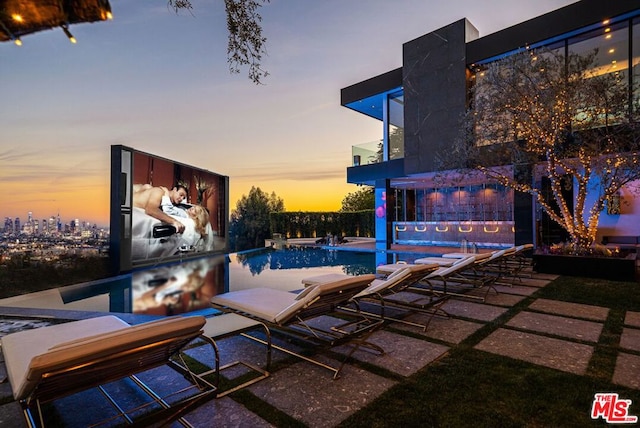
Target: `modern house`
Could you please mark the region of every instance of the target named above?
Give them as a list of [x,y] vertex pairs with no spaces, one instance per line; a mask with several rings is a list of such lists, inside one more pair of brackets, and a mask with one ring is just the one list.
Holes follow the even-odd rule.
[[[479,37],[478,30],[465,18],[403,44],[403,63],[401,67],[341,89],[341,105],[380,121],[382,125],[382,139],[353,147],[353,166],[347,168],[347,182],[374,186],[376,194],[376,249],[389,249],[393,244],[458,245],[465,241],[483,247],[504,247],[532,242],[537,245],[554,243],[564,238],[562,229],[550,220],[528,194],[519,193],[479,176],[473,179],[467,177],[463,183],[443,184],[436,180],[434,153],[444,150],[459,136],[460,119],[469,104],[470,88],[479,66],[526,49],[544,47],[562,48],[580,53],[599,48],[598,59],[601,63],[613,63],[629,77],[629,88],[634,87],[632,79],[640,79],[640,4],[633,0],[602,1],[598,0],[583,0],[484,37]],[[620,214],[602,213],[599,226],[599,238],[604,235],[640,235],[640,198],[629,189],[620,194],[625,203]]]

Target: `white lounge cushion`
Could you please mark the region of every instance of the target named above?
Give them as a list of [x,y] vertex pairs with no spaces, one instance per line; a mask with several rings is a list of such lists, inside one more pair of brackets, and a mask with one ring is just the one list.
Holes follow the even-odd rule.
[[370,285],[365,289],[356,295],[355,298],[359,298],[376,293],[380,292],[402,281],[411,275],[411,269],[405,267],[405,268],[397,270],[391,274],[385,279],[374,279]]
[[41,380],[44,374],[74,367],[80,367],[92,361],[131,349],[135,349],[170,338],[197,333],[206,322],[203,316],[166,318],[133,326],[114,316],[105,316],[90,319],[66,323],[7,335],[1,339],[5,361],[15,398],[19,400],[27,397]]
[[329,273],[327,274],[316,275],[309,277],[304,277],[301,281],[305,287],[322,283],[336,281],[350,277],[351,275],[340,273]]
[[376,272],[379,274],[384,274],[382,275],[390,274],[400,269],[406,268],[409,265],[405,262],[396,262],[398,263],[380,265],[376,267]]
[[457,259],[453,258],[435,257],[426,257],[424,258],[420,258],[415,260],[414,263],[417,264],[437,264],[440,266],[451,266]]
[[[374,279],[368,287],[353,297],[355,298],[359,298],[379,292],[402,281],[410,275],[411,275],[411,265],[405,264],[401,264],[401,268],[394,271],[384,279]],[[337,273],[332,273],[328,274],[318,275],[302,279],[302,283],[307,286],[316,285],[329,282],[333,282],[354,277],[353,275],[349,275]],[[301,294],[308,290],[308,288],[298,295],[297,299],[301,299]]]
[[57,345],[83,337],[110,332],[129,327],[129,324],[114,316],[101,317],[61,324],[13,333],[0,338],[9,380],[16,400],[24,398],[34,389],[39,379],[26,379],[32,359],[37,356],[48,353],[49,349]]
[[342,290],[346,290],[357,286],[368,285],[375,279],[375,275],[370,275],[349,276],[337,281],[317,284],[309,287],[301,292],[302,299],[295,293],[269,288],[257,288],[234,291],[215,296],[210,300],[213,304],[243,312],[268,322],[279,324],[283,324],[289,321],[291,317],[314,302],[320,296]]
[[456,272],[464,269],[471,264],[475,263],[475,257],[468,257],[449,267],[442,267],[433,272],[426,277],[428,279],[434,278],[445,277],[449,276]]
[[[289,308],[293,310],[301,309],[309,302],[305,299],[301,299],[297,300],[297,294],[286,291],[268,288],[252,288],[230,292],[214,296],[211,301],[215,304],[251,314],[251,315],[272,323],[277,323],[277,315],[285,309]],[[315,285],[304,290],[303,292],[307,292],[306,297],[315,289]]]

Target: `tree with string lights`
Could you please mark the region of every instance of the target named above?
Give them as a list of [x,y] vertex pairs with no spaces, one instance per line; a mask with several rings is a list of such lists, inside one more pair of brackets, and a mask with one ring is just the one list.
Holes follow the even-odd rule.
[[[568,247],[573,254],[587,254],[593,251],[600,216],[606,204],[615,198],[623,187],[640,178],[640,129],[636,120],[637,106],[636,92],[629,89],[629,69],[616,70],[617,64],[599,65],[597,51],[584,54],[569,53],[566,57],[563,50],[545,50],[534,51],[524,50],[476,69],[471,92],[471,104],[463,122],[464,135],[445,153],[439,154],[442,169],[455,167],[457,171],[481,171],[485,176],[517,191],[530,194],[549,218],[566,230],[570,238]],[[551,197],[546,197],[539,179],[545,175],[550,182]]]

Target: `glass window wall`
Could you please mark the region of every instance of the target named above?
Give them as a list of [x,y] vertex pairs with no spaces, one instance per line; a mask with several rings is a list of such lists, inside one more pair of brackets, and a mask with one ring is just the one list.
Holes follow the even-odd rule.
[[[613,114],[619,113],[625,117],[629,111],[628,97],[629,93],[629,24],[625,21],[614,26],[605,26],[599,29],[568,40],[568,49],[570,53],[586,56],[595,53],[595,58],[590,70],[590,77],[605,76],[616,79],[617,83],[611,87],[609,98],[615,102]],[[578,114],[574,117],[573,126],[578,129],[610,124],[612,119],[616,120],[609,114],[598,116],[591,114],[583,114],[578,110]],[[584,105],[583,108],[594,112],[594,106]],[[587,102],[594,99],[587,93],[584,98]]]
[[[607,74],[614,76],[628,89],[630,82],[633,86],[633,98],[636,106],[640,100],[640,41],[633,43],[629,36],[637,39],[640,32],[640,17],[633,21],[632,32],[629,28],[629,20],[610,25],[546,46],[542,49],[538,49],[535,55],[540,56],[551,55],[543,50],[549,50],[562,54],[566,48],[572,54],[586,55],[595,52],[595,60],[593,65],[592,74],[596,76]],[[487,63],[470,69],[470,87],[474,87],[475,99],[472,103],[472,106],[481,100],[484,93],[482,87],[485,76]],[[476,145],[494,144],[496,136],[491,133],[492,139],[487,138],[481,130],[476,129]],[[629,58],[630,46],[632,58]],[[579,128],[579,123],[573,124]],[[621,108],[627,109],[627,105]],[[635,108],[640,109],[640,105]],[[580,119],[576,115],[576,120]]]
[[595,64],[593,71],[595,75],[599,75],[607,73],[619,73],[627,75],[629,64],[628,51],[629,53],[629,32],[627,22],[622,22],[613,26],[609,26],[587,33],[575,38],[569,39],[569,52],[584,55],[597,51]]
[[416,220],[424,222],[469,221],[513,221],[513,190],[496,183],[490,184],[485,184],[439,188],[420,189],[416,190],[415,203]]
[[389,144],[389,160],[404,158],[404,100],[403,91],[399,91],[388,96],[388,106],[389,112],[388,116]]

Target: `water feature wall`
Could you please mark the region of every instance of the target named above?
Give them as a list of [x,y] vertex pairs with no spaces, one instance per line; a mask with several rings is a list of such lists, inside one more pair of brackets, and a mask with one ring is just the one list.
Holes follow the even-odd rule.
[[415,221],[405,221],[395,222],[393,226],[394,234],[393,242],[399,244],[424,245],[438,245],[457,246],[466,240],[470,245],[474,243],[482,247],[502,247],[514,245],[513,191],[499,184],[486,184],[426,189],[417,189],[415,200]]

